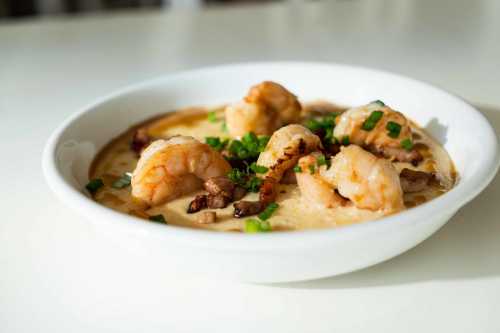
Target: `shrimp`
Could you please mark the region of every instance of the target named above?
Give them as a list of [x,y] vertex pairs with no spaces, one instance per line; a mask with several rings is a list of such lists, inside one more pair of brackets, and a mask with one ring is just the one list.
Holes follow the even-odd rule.
[[314,152],[299,159],[298,165],[301,171],[296,173],[297,183],[302,196],[306,198],[312,203],[321,207],[334,208],[343,205],[345,200],[336,193],[334,180],[326,165],[320,166],[317,165],[318,158],[323,155],[318,152]]
[[[360,107],[352,108],[346,111],[339,116],[333,134],[338,140],[348,136],[350,142],[359,145],[368,149],[374,153],[381,154],[388,158],[392,158],[399,161],[406,162],[412,162],[421,160],[421,155],[415,150],[407,151],[401,147],[403,140],[412,140],[412,133],[409,120],[401,113],[394,110],[380,102],[376,101]],[[373,128],[369,128],[363,129],[363,125],[374,111],[381,111],[382,115],[380,119],[373,124]],[[388,129],[391,125],[397,127],[395,132]]]
[[258,156],[257,165],[264,166],[268,168],[267,172],[262,175],[265,178],[273,178],[276,182],[280,181],[286,171],[296,165],[299,158],[308,154],[321,148],[321,142],[319,138],[304,126],[296,124],[292,124],[279,129],[273,133],[264,151]]
[[162,204],[201,188],[204,181],[210,178],[225,175],[230,171],[231,167],[221,154],[206,144],[202,143],[191,137],[185,136],[177,136],[166,140],[157,140],[150,144],[142,153],[135,170],[133,171],[131,183],[133,197],[151,206]]
[[227,106],[225,110],[226,125],[230,135],[234,137],[240,137],[251,131],[258,135],[270,135],[277,129],[287,124],[296,123],[299,121],[302,107],[296,96],[291,93],[284,87],[274,82],[266,81],[252,87],[242,101]]
[[327,207],[335,207],[342,204],[342,198],[333,191],[337,190],[341,196],[350,200],[359,208],[373,210],[381,210],[387,215],[404,209],[403,196],[398,173],[391,163],[387,160],[376,156],[355,145],[351,145],[346,147],[342,147],[340,152],[332,160],[329,168],[325,165],[308,170],[308,165],[314,165],[318,155],[311,154],[300,159],[299,164],[303,171],[297,174],[297,179],[301,193],[309,200],[323,205]]

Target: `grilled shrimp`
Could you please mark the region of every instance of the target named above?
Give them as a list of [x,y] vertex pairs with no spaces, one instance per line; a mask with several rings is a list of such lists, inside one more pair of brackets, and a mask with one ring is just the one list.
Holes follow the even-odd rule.
[[225,115],[227,127],[230,135],[234,137],[240,137],[249,132],[252,132],[258,135],[270,135],[277,129],[284,125],[298,122],[302,108],[296,96],[291,93],[282,86],[274,82],[266,81],[252,87],[242,101],[227,106],[225,110]]
[[297,179],[300,191],[307,199],[328,207],[335,207],[342,204],[342,198],[334,192],[335,188],[341,196],[350,199],[356,207],[373,210],[381,210],[387,214],[399,211],[404,208],[402,191],[397,171],[388,160],[379,158],[355,145],[351,145],[346,147],[342,147],[340,152],[332,160],[329,168],[325,165],[315,166],[318,154],[314,153],[300,159],[299,164],[303,172],[297,174]]
[[358,207],[373,210],[381,210],[387,213],[393,213],[404,209],[403,194],[398,173],[390,161],[382,158],[378,158],[372,154],[355,145],[351,145],[346,147],[342,147],[340,152],[332,159],[331,166],[328,172],[331,173],[338,191],[342,196],[350,199]]
[[[412,133],[409,121],[403,114],[394,110],[380,102],[377,101],[360,107],[352,108],[346,111],[339,116],[334,131],[334,135],[338,140],[348,136],[350,142],[366,148],[375,153],[404,162],[412,162],[421,160],[420,154],[415,150],[408,151],[402,148],[402,141],[412,139]],[[381,112],[379,120],[372,112]]]
[[187,136],[177,136],[166,140],[157,140],[150,144],[142,153],[136,168],[133,173],[131,183],[133,197],[152,206],[164,203],[201,188],[202,182],[210,178],[224,175],[232,168],[222,155],[205,144]]
[[264,151],[258,156],[257,165],[268,167],[268,171],[262,176],[272,178],[276,181],[280,181],[284,172],[293,167],[297,162],[299,158],[322,147],[319,137],[315,135],[308,129],[302,125],[292,124],[281,128],[273,133]]
[[317,151],[312,153],[299,159],[298,165],[301,171],[296,173],[297,184],[303,197],[307,198],[311,203],[328,208],[334,208],[344,204],[344,199],[335,192],[335,185],[332,172],[328,169],[326,165],[318,166],[318,158],[323,155]]

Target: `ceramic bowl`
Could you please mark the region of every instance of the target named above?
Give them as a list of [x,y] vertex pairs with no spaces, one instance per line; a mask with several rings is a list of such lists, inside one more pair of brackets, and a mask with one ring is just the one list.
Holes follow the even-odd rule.
[[[98,230],[129,249],[146,252],[152,265],[168,266],[172,271],[214,275],[219,278],[258,282],[279,282],[312,279],[331,276],[356,270],[387,260],[419,244],[442,226],[464,205],[480,193],[494,177],[499,165],[498,140],[491,126],[481,113],[461,99],[428,84],[397,75],[370,69],[331,64],[286,63],[255,63],[221,66],[178,73],[128,87],[101,99],[85,107],[61,125],[49,139],[43,157],[44,173],[48,184],[63,202],[88,218]],[[460,178],[458,183],[452,190],[433,200],[395,215],[373,221],[333,229],[257,234],[223,233],[156,224],[113,211],[92,201],[82,190],[88,181],[88,168],[95,154],[108,142],[132,125],[160,113],[182,107],[197,105],[216,105],[238,100],[244,95],[250,86],[264,80],[273,80],[282,84],[304,101],[324,99],[343,105],[359,105],[378,99],[403,112],[428,130],[446,149],[455,163]]]

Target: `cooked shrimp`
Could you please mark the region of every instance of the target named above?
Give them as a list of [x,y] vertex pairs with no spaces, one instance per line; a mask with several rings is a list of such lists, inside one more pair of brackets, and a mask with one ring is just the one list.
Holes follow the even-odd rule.
[[334,208],[343,204],[344,200],[335,191],[335,185],[334,180],[326,165],[319,166],[317,165],[318,157],[322,156],[320,152],[315,152],[303,157],[299,160],[298,165],[302,171],[296,173],[297,183],[303,197],[307,198],[311,203],[328,208]]
[[357,208],[380,210],[387,214],[399,211],[404,208],[402,192],[397,171],[388,160],[379,158],[355,145],[351,145],[347,147],[342,147],[340,152],[332,159],[330,167],[317,165],[318,153],[313,153],[300,159],[298,164],[302,171],[296,174],[300,192],[307,200],[330,208],[340,206],[343,202],[343,198],[338,195],[335,190],[342,196],[351,200]]
[[398,173],[390,161],[382,158],[378,158],[372,154],[355,145],[351,145],[346,147],[342,147],[340,152],[331,160],[331,167],[325,172],[332,176],[339,193],[353,202],[356,207],[374,210],[381,210],[385,213],[393,213],[404,209],[403,194]]
[[167,140],[157,140],[150,144],[142,153],[136,168],[133,173],[131,182],[132,190],[132,196],[152,206],[164,203],[201,188],[203,181],[213,177],[225,175],[231,168],[229,164],[220,153],[191,137],[183,136],[177,136]]
[[297,162],[300,157],[304,156],[313,151],[317,150],[321,147],[321,143],[319,137],[315,135],[308,129],[302,125],[292,124],[281,128],[273,133],[264,151],[258,156],[257,165],[268,167],[268,171],[263,176],[272,178],[276,181],[280,181],[285,171],[293,167]]
[[[334,130],[334,137],[341,139],[347,136],[350,142],[364,147],[375,153],[380,153],[387,157],[393,158],[400,161],[411,162],[422,158],[415,150],[408,152],[402,148],[402,141],[407,139],[412,140],[412,133],[409,121],[404,115],[377,101],[360,107],[352,108],[341,114],[337,119],[337,124]],[[363,124],[370,121],[370,117],[375,111],[379,111],[383,113],[379,119],[371,123],[367,127],[363,128]],[[396,128],[390,131],[391,125]]]
[[252,87],[249,91],[247,95],[243,100],[226,107],[225,112],[226,122],[228,130],[231,136],[236,137],[240,137],[249,132],[252,132],[258,135],[270,135],[277,129],[284,125],[298,122],[300,117],[301,110],[301,106],[296,96],[291,93],[282,86],[274,82],[266,81]]

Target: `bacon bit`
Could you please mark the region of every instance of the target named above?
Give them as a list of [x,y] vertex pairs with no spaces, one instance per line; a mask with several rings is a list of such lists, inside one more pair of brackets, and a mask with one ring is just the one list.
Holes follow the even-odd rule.
[[225,176],[221,176],[219,177],[214,177],[210,178],[204,183],[204,187],[206,191],[213,195],[221,195],[231,198],[233,195],[233,191],[235,186],[233,182],[229,178]]
[[407,167],[401,171],[400,176],[401,185],[403,192],[407,193],[418,192],[426,188],[431,180],[434,178],[434,175],[430,173],[408,169]]
[[205,208],[207,208],[207,195],[197,195],[189,204],[187,211],[188,214],[194,213],[199,211]]
[[212,211],[207,211],[200,213],[197,218],[197,222],[201,224],[206,224],[215,223],[217,217],[216,212]]
[[233,191],[233,201],[237,201],[241,199],[246,195],[247,191],[244,187],[239,186],[235,186],[234,190]]
[[228,197],[221,194],[215,195],[209,194],[207,198],[207,206],[210,208],[215,209],[224,208],[231,202],[231,198]]
[[264,209],[265,205],[264,205],[259,201],[240,201],[233,204],[234,210],[233,216],[237,218],[239,218],[254,215],[259,213]]
[[292,167],[291,169],[289,169],[284,173],[282,179],[281,177],[280,183],[285,184],[297,184],[296,174]]
[[277,184],[276,180],[270,177],[266,177],[263,182],[260,188],[259,195],[259,201],[265,206],[270,203],[275,201],[275,200],[277,196]]
[[151,143],[152,139],[148,134],[147,129],[145,128],[139,128],[134,134],[132,141],[130,145],[130,149],[138,154],[139,156],[143,150]]

